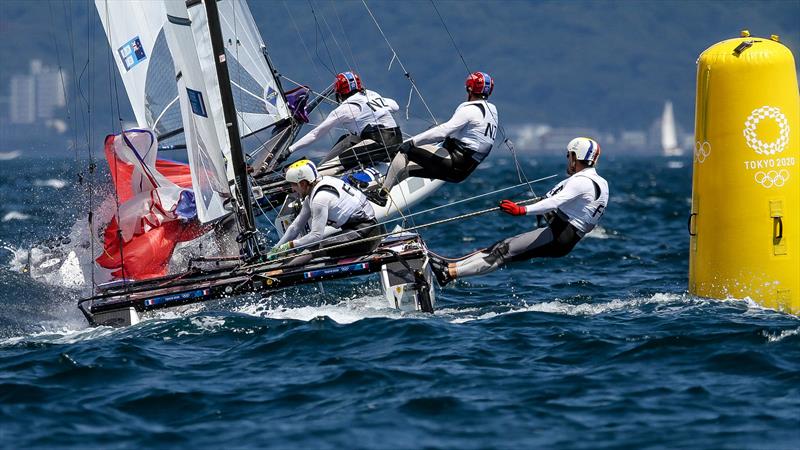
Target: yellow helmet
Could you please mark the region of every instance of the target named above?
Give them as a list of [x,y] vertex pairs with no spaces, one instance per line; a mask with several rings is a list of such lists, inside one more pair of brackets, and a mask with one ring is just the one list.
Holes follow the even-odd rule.
[[291,183],[298,183],[303,180],[307,181],[310,183],[315,181],[319,176],[316,166],[309,160],[305,159],[301,159],[290,165],[286,171],[285,180]]

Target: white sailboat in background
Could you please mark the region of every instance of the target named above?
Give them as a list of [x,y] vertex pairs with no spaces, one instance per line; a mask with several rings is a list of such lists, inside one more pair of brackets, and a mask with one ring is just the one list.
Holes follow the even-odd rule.
[[667,157],[678,157],[683,156],[684,150],[678,146],[677,137],[677,132],[674,118],[672,102],[668,100],[665,103],[661,121],[661,134],[662,154]]

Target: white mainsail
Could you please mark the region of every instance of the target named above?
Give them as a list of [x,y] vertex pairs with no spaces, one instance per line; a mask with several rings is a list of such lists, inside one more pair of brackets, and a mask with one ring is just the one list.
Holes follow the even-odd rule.
[[265,45],[245,0],[226,0],[217,2],[221,22],[220,24],[226,51],[226,55],[235,105],[237,110],[240,133],[243,137],[254,133],[290,116],[289,109],[265,56]]
[[112,52],[139,127],[152,129],[159,135],[172,134],[181,127],[173,64],[163,31],[167,15],[162,1],[141,0],[118,1],[110,0],[95,0],[95,5],[102,23]]
[[229,163],[230,147],[223,112],[205,13],[201,3],[187,11],[185,0],[165,0],[167,18],[166,33],[174,61],[186,142],[199,221],[206,223],[215,220],[230,213],[223,205],[231,196],[230,183],[234,178],[233,170]]
[[[234,176],[230,162],[230,146],[222,112],[223,108],[203,4],[198,1],[188,8],[183,0],[134,0],[128,1],[94,0],[139,126],[152,129],[162,138],[162,144],[168,136],[173,144],[186,142],[198,207],[198,217],[203,222],[214,221],[230,212],[222,206],[232,194],[229,187]],[[265,46],[245,0],[225,0],[218,3],[228,65],[241,136],[248,136],[290,116],[289,109],[265,56]],[[169,23],[168,15],[177,20]]]
[[679,156],[683,155],[683,150],[678,147],[676,126],[674,120],[673,107],[671,101],[666,101],[663,112],[661,122],[661,135],[662,149],[664,156]]

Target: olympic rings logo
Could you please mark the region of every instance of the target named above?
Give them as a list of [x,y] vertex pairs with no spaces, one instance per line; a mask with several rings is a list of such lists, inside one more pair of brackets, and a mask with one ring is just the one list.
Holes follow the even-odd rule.
[[782,169],[778,171],[773,170],[766,172],[760,171],[755,174],[755,181],[766,188],[777,187],[783,187],[788,180],[790,175],[787,169]]
[[711,144],[707,141],[700,143],[699,141],[695,143],[694,157],[696,161],[701,164],[710,156],[711,152]]
[[[770,155],[782,152],[788,143],[790,130],[786,116],[777,107],[763,106],[754,110],[746,120],[743,132],[747,145],[758,154]],[[760,121],[765,119],[772,119],[779,126],[779,137],[773,142],[767,143],[759,139],[756,133],[756,129]]]

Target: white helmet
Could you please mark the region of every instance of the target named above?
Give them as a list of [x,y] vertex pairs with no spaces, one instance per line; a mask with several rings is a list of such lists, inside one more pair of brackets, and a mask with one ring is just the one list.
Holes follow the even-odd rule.
[[578,137],[569,142],[567,146],[567,152],[575,154],[577,160],[583,161],[585,163],[590,167],[594,165],[601,153],[600,145],[593,139],[582,137]]
[[301,159],[290,165],[286,171],[285,180],[291,183],[298,183],[303,180],[307,181],[310,183],[314,182],[319,176],[316,166],[309,160],[305,159]]

